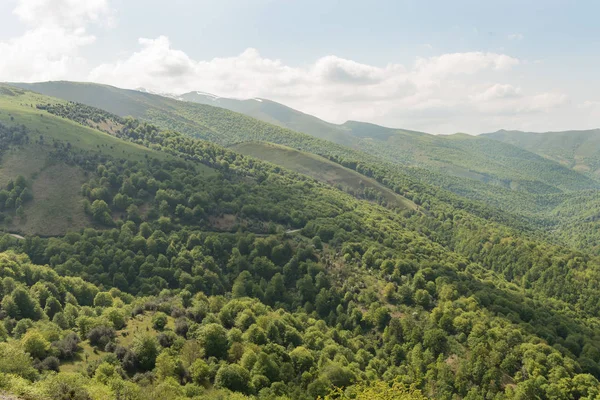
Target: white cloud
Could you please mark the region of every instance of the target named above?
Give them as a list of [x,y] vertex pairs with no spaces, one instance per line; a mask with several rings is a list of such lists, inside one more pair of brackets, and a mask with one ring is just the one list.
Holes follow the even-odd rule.
[[183,92],[200,89],[224,96],[247,98],[259,97],[274,98],[302,98],[309,102],[319,99],[323,101],[340,101],[367,102],[375,100],[401,100],[407,102],[424,100],[437,86],[451,87],[457,83],[444,80],[448,77],[506,70],[519,64],[519,60],[502,54],[490,53],[458,53],[417,59],[414,67],[409,69],[399,64],[390,64],[384,67],[372,66],[334,56],[327,56],[304,68],[288,66],[278,60],[263,58],[256,49],[248,49],[238,56],[201,61],[194,61],[182,51],[172,48],[168,38],[162,36],[155,39],[140,39],[141,50],[115,63],[101,65],[93,69],[90,75],[90,80],[130,87],[144,87],[159,91]]
[[600,119],[600,101],[594,100],[588,100],[577,105],[577,109],[583,112],[583,119],[588,119],[591,121],[590,125],[594,124],[595,127],[600,127],[598,122]]
[[592,109],[596,108],[600,109],[600,101],[593,101],[587,100],[577,106],[580,108],[588,109]]
[[522,93],[522,89],[520,87],[516,87],[509,84],[495,84],[487,88],[485,91],[484,91],[471,96],[471,99],[475,101],[487,101],[496,99],[520,97]]
[[246,98],[268,98],[334,122],[343,122],[349,119],[360,120],[439,133],[447,133],[460,130],[474,132],[488,130],[491,123],[498,124],[502,121],[552,111],[569,102],[565,95],[550,91],[530,92],[518,85],[497,82],[510,82],[511,71],[527,62],[499,52],[463,52],[416,58],[412,64],[369,65],[329,54],[301,67],[288,65],[280,60],[262,57],[258,50],[250,48],[238,55],[197,61],[180,49],[174,48],[166,36],[139,39],[139,50],[124,55],[116,62],[92,66],[81,55],[81,48],[94,44],[96,37],[88,32],[91,25],[111,25],[114,15],[108,0],[17,0],[14,14],[22,21],[26,30],[22,35],[0,42],[0,81],[88,80],[128,88],[144,87],[155,92],[174,93],[201,90],[225,97]]
[[492,69],[500,71],[508,69],[519,64],[519,60],[504,54],[475,52],[468,52],[466,53],[455,53],[438,56],[425,59],[420,57],[416,63],[415,68],[418,73],[429,77],[442,78],[452,75],[463,74],[474,74],[486,69]]
[[410,69],[399,64],[389,64],[383,67],[364,64],[334,56],[323,57],[304,67],[288,66],[280,60],[265,58],[255,49],[250,48],[237,56],[207,60],[194,60],[183,51],[173,48],[167,37],[162,36],[155,39],[140,39],[140,49],[117,62],[98,66],[91,71],[88,80],[132,88],[142,87],[159,92],[183,93],[187,91],[200,90],[226,97],[243,98],[266,98],[281,102],[330,121],[341,122],[350,119],[371,121],[394,126],[406,126],[436,131],[435,119],[443,118],[454,119],[459,116],[470,116],[473,120],[496,113],[500,115],[512,115],[545,112],[564,103],[567,97],[559,93],[527,93],[521,87],[508,84],[492,83],[520,64],[520,60],[504,54],[485,52],[451,53],[428,58],[418,58]]
[[562,93],[557,93],[549,92],[547,93],[543,93],[531,96],[526,104],[524,104],[522,110],[525,111],[545,111],[547,112],[557,107],[565,104],[568,100],[568,96]]
[[110,23],[112,14],[107,0],[18,0],[14,13],[28,28],[23,35],[0,42],[0,80],[29,81],[59,79],[83,79],[87,74],[88,67],[85,59],[79,56],[79,48],[95,43],[95,37],[86,32],[86,27],[91,23]]
[[111,13],[108,0],[19,0],[14,12],[22,21],[28,24],[37,26],[44,25],[51,25],[60,26],[66,28],[76,28],[84,26],[90,22],[100,22]]
[[524,35],[520,33],[511,33],[513,34],[509,34],[508,37],[509,40],[514,40],[519,41],[524,39]]
[[77,56],[77,51],[79,47],[94,43],[94,37],[81,32],[68,31],[52,26],[44,26],[39,28],[27,31],[24,35],[0,43],[0,76],[2,80],[23,81],[47,80],[71,77],[71,79],[85,76],[85,60]]
[[532,114],[548,113],[550,111],[566,104],[568,100],[567,95],[560,93],[547,92],[531,95],[523,95],[503,97],[496,98],[489,101],[478,102],[474,103],[474,108],[479,115],[496,116],[523,116],[527,118],[533,118]]
[[[387,70],[359,63],[334,56],[326,56],[317,61],[312,71],[325,82],[356,84],[374,84],[379,83],[387,76]],[[389,67],[392,69],[396,67]]]
[[485,89],[470,96],[474,110],[483,115],[529,115],[533,113],[543,113],[565,104],[568,100],[567,96],[561,93],[548,92],[533,94],[525,94],[521,88],[508,84],[493,84]]

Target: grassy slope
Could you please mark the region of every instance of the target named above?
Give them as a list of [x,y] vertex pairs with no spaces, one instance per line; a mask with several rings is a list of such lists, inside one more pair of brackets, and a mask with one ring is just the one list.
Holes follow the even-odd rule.
[[[33,200],[24,204],[25,218],[14,217],[12,222],[0,225],[2,229],[23,234],[35,234],[45,236],[59,235],[91,225],[89,218],[85,215],[81,206],[82,197],[80,193],[81,186],[86,180],[84,171],[77,167],[50,160],[48,155],[52,150],[51,139],[69,142],[76,148],[130,160],[142,160],[149,156],[165,160],[167,155],[136,144],[123,141],[108,134],[56,116],[35,108],[36,104],[63,101],[33,93],[5,87],[0,85],[0,123],[7,125],[24,125],[33,132],[30,136],[30,144],[23,147],[10,150],[0,158],[0,186],[4,186],[11,180],[21,175],[30,180]],[[45,144],[34,143],[43,134]],[[201,166],[198,173],[205,173],[210,168]]]
[[[462,135],[447,137],[431,135],[419,132],[387,128],[372,124],[350,121],[342,125],[334,125],[269,101],[248,100],[237,108],[241,111],[271,121],[276,120],[280,125],[291,129],[286,129],[220,108],[202,104],[187,102],[136,91],[120,89],[109,86],[68,82],[48,82],[44,83],[19,85],[45,94],[79,102],[107,110],[120,116],[129,115],[148,120],[164,128],[172,129],[224,145],[250,141],[265,141],[286,145],[304,151],[294,143],[307,141],[293,129],[346,146],[361,150],[386,161],[423,167],[448,175],[468,178],[510,189],[538,193],[551,193],[592,188],[598,186],[596,182],[557,163],[511,145],[492,140]],[[223,100],[219,105],[233,108],[230,100]],[[295,135],[293,144],[289,138]]]
[[413,202],[393,192],[373,179],[365,177],[353,170],[341,166],[322,157],[283,146],[261,142],[249,142],[231,146],[234,151],[273,163],[302,174],[306,175],[335,186],[340,186],[347,191],[359,191],[367,188],[375,190],[383,196],[388,203],[407,209],[414,209],[418,208]]
[[185,101],[225,108],[270,123],[299,132],[306,133],[321,138],[352,147],[358,146],[357,138],[370,138],[385,139],[396,134],[406,134],[419,136],[426,135],[426,133],[399,129],[388,128],[372,124],[354,121],[349,121],[340,125],[327,122],[316,117],[291,108],[279,103],[265,99],[255,99],[243,100],[214,97],[195,92],[190,92],[178,97]]
[[[180,101],[140,92],[118,89],[109,86],[82,84],[67,82],[50,82],[37,84],[22,84],[22,86],[70,100],[79,100],[97,108],[105,107],[107,111],[121,115],[126,115],[128,111],[139,110],[145,107],[146,111],[140,115],[133,115],[143,119],[148,120],[160,127],[171,129],[199,138],[227,145],[252,141],[272,142],[315,154],[339,159],[364,163],[375,166],[382,163],[377,156],[356,151],[344,146],[270,124],[221,108]],[[442,173],[435,173],[417,168],[405,168],[400,165],[389,165],[384,166],[394,169],[393,174],[409,181],[420,181],[472,196],[482,203],[480,207],[486,208],[483,203],[492,198],[496,200],[493,205],[511,203],[503,200],[516,192],[511,190],[464,178],[455,178],[451,183]],[[504,197],[490,196],[488,193],[491,188],[495,194],[499,190],[506,192]],[[118,105],[124,102],[134,102],[122,111]],[[536,204],[533,200],[523,204]],[[472,191],[474,183],[478,188]],[[507,218],[516,221],[512,216]],[[432,176],[437,177],[432,182]],[[510,213],[517,211],[510,209]],[[148,105],[152,101],[152,106]]]
[[272,101],[264,99],[254,99],[242,100],[214,97],[195,92],[190,92],[179,97],[186,101],[218,107],[220,107],[252,117],[278,126],[296,131],[306,133],[324,139],[352,147],[355,142],[350,134],[348,136],[348,130],[338,125],[332,124],[309,115]]
[[[90,151],[98,151],[103,154],[135,160],[143,160],[147,155],[164,159],[165,155],[136,144],[125,142],[106,133],[87,127],[82,126],[72,121],[52,115],[42,110],[35,108],[36,104],[63,101],[31,92],[12,89],[0,85],[3,90],[0,91],[0,122],[6,125],[24,125],[28,128],[37,132],[47,138],[71,142],[74,147]],[[8,94],[9,89],[13,94]]]
[[485,138],[476,137],[461,134],[446,136],[422,136],[417,138],[413,136],[409,139],[394,137],[387,140],[385,148],[392,149],[404,146],[414,157],[416,165],[433,168],[456,176],[469,178],[515,190],[533,193],[551,193],[561,191],[574,191],[598,187],[597,183],[585,176],[535,154],[516,147]]
[[286,128],[305,133],[370,153],[388,161],[418,166],[438,171],[448,175],[476,180],[510,189],[536,193],[540,191],[550,193],[562,190],[577,190],[593,187],[594,183],[587,178],[514,146],[465,135],[438,136],[408,130],[388,128],[372,124],[354,121],[349,121],[340,125],[332,124],[278,103],[263,99],[242,100],[217,98],[200,93],[192,92],[181,96],[184,100],[226,108]]
[[[488,204],[492,207],[533,222],[536,227],[551,225],[561,231],[564,221],[557,221],[552,211],[567,199],[559,192],[596,188],[598,183],[557,163],[511,145],[488,139],[459,134],[442,137],[415,132],[400,131],[357,122],[349,122],[343,125],[355,132],[363,132],[360,142],[362,153],[344,146],[290,130],[221,108],[101,85],[66,82],[49,82],[37,84],[19,84],[25,87],[48,94],[102,108],[119,115],[131,114],[162,127],[225,145],[257,141],[281,144],[295,149],[325,156],[368,163],[394,169],[395,173],[408,176],[427,185],[437,186],[468,198]],[[567,226],[564,236],[579,244],[579,233]],[[398,159],[417,166],[406,168]],[[395,167],[386,163],[396,158]]]
[[514,145],[543,156],[567,166],[575,170],[587,173],[596,178],[600,178],[600,129],[592,130],[552,132],[539,133],[503,130],[492,133],[481,135],[489,138]]
[[[120,345],[127,347],[132,345],[136,336],[143,334],[149,334],[156,336],[159,332],[154,329],[152,323],[152,318],[155,312],[148,312],[146,313],[132,317],[127,321],[127,325],[122,329],[117,331],[116,342]],[[83,351],[79,353],[75,359],[60,364],[60,372],[77,372],[87,370],[88,366],[100,360],[109,353],[101,350],[95,349],[91,346],[87,339],[79,344]],[[168,322],[165,330],[174,330],[174,317],[168,316]]]

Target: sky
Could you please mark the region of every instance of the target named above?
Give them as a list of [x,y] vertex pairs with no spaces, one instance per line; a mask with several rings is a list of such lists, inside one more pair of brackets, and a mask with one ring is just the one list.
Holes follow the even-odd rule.
[[334,123],[356,120],[439,134],[461,132],[475,134],[504,129],[538,131],[600,128],[600,82],[597,71],[600,64],[600,2],[570,0],[486,1],[320,0],[0,0],[0,81],[28,81],[66,80],[98,82],[131,89],[142,88],[162,93],[207,92],[223,97],[271,99]]

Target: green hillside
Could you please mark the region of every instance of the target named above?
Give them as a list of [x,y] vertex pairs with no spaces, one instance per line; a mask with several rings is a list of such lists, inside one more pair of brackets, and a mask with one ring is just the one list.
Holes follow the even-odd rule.
[[360,143],[357,139],[364,138],[385,139],[395,134],[406,134],[419,136],[428,134],[420,132],[406,130],[387,128],[373,124],[351,121],[338,125],[324,121],[314,116],[307,114],[270,100],[264,99],[253,99],[243,100],[223,98],[200,92],[191,92],[177,97],[181,100],[225,108],[273,124],[351,147],[359,147]]
[[[257,109],[243,104],[260,104],[259,113],[249,112],[252,117],[263,118],[267,114],[271,115],[269,122],[275,120],[286,129],[216,107],[168,98],[137,91],[118,89],[110,86],[64,82],[49,82],[34,84],[17,84],[41,93],[102,108],[121,116],[131,115],[152,122],[165,129],[173,129],[200,138],[224,145],[250,141],[263,141],[275,143],[323,155],[323,147],[332,147],[326,142],[311,140],[296,132],[301,132],[366,153],[380,160],[403,165],[416,166],[451,176],[468,178],[492,185],[510,189],[535,193],[552,193],[599,187],[598,183],[585,176],[544,158],[511,145],[503,144],[497,141],[463,135],[456,135],[449,137],[430,135],[418,132],[386,128],[371,124],[356,122],[348,122],[339,126],[328,124],[315,118],[267,101],[249,100],[234,108],[242,112]],[[346,153],[347,148],[336,148],[337,153]],[[227,106],[232,103],[228,101],[216,105]],[[326,130],[320,130],[317,126],[326,126]]]
[[489,139],[456,134],[449,136],[393,136],[384,141],[373,141],[366,143],[364,151],[372,153],[381,152],[391,158],[397,151],[413,165],[453,176],[467,178],[492,185],[531,193],[546,194],[562,191],[572,191],[599,187],[596,182],[559,164],[527,151]]
[[540,133],[502,130],[492,133],[481,135],[489,138],[511,144],[535,153],[547,158],[553,160],[577,171],[585,173],[597,180],[600,176],[600,129],[593,130],[550,132]]
[[[0,85],[0,122],[6,125],[16,125],[21,124],[45,137],[45,140],[62,140],[70,142],[75,146],[83,150],[96,151],[104,155],[124,154],[126,159],[143,160],[149,153],[158,158],[163,156],[144,147],[130,143],[126,143],[96,129],[82,126],[67,119],[57,117],[37,108],[37,105],[46,103],[61,104],[66,103],[62,100],[53,99],[28,91],[19,90],[11,86]],[[100,125],[91,123],[89,125]]]
[[[0,156],[4,181],[2,215],[17,227],[24,226],[23,212],[43,209],[53,199],[33,189],[42,175],[53,176],[54,194],[78,186],[78,204],[67,204],[72,215],[81,212],[83,224],[47,238],[32,234],[23,239],[0,235],[0,390],[28,399],[300,399],[322,398],[341,388],[349,398],[385,393],[392,398],[489,398],[502,399],[553,398],[594,398],[600,394],[600,306],[596,300],[600,283],[600,262],[596,255],[554,241],[521,218],[423,182],[426,170],[401,167],[343,147],[211,107],[208,115],[224,117],[210,132],[229,131],[230,138],[253,134],[255,140],[285,132],[283,139],[309,149],[322,144],[325,158],[272,144],[239,142],[231,149],[132,118],[124,118],[82,104],[70,103],[5,87],[1,94]],[[391,200],[394,192],[419,205],[419,210],[384,206],[345,192],[359,181]],[[584,211],[562,199],[564,219],[572,221]],[[73,178],[51,168],[69,168],[80,173]],[[45,159],[44,166],[28,164],[24,158]],[[329,183],[341,178],[343,191]]]
[[[327,140],[369,153],[387,161],[407,165],[412,165],[434,170],[448,175],[476,180],[510,189],[535,193],[547,193],[597,187],[596,183],[563,167],[559,166],[529,152],[507,145],[466,135],[437,136],[408,130],[388,128],[363,122],[349,121],[340,125],[332,124],[277,103],[263,99],[239,100],[221,98],[196,92],[192,92],[179,97],[183,100],[222,107],[289,129]],[[535,153],[534,149],[526,148]]]
[[81,206],[82,196],[80,192],[81,185],[86,181],[86,173],[84,168],[60,160],[55,143],[59,141],[96,157],[114,156],[129,160],[140,161],[150,156],[165,160],[165,155],[138,145],[121,141],[108,134],[53,115],[36,107],[40,103],[54,102],[59,104],[63,101],[0,85],[0,123],[6,132],[12,127],[26,126],[28,142],[13,148],[6,149],[0,159],[0,187],[5,188],[20,175],[26,179],[32,199],[24,203],[22,211],[4,219],[2,225],[3,229],[24,234],[55,235],[64,234],[70,229],[77,229],[91,225]]
[[224,108],[239,113],[285,128],[290,129],[294,131],[306,133],[316,137],[352,147],[355,143],[354,138],[349,133],[349,129],[345,129],[337,125],[329,123],[320,119],[293,109],[276,102],[265,99],[254,99],[242,100],[223,98],[200,92],[191,92],[179,96],[180,100]]
[[374,180],[326,159],[322,157],[292,149],[284,146],[259,142],[250,142],[232,146],[231,149],[237,152],[270,162],[327,183],[357,196],[371,200],[378,200],[388,205],[405,209],[414,209],[418,208],[413,202],[397,194]]
[[572,196],[578,197],[578,191],[598,188],[597,182],[560,164],[514,146],[489,139],[466,135],[436,136],[415,132],[389,129],[370,124],[351,122],[344,124],[360,141],[360,150],[287,129],[221,108],[102,85],[61,82],[50,82],[35,84],[18,84],[41,92],[107,109],[119,115],[131,114],[144,120],[151,121],[163,129],[170,129],[223,145],[251,142],[270,142],[321,156],[375,180],[397,193],[425,208],[433,207],[435,203],[464,208],[481,217],[503,223],[522,230],[535,230],[554,237],[556,241],[584,249],[583,243],[591,240],[600,240],[600,230],[592,230],[592,239],[587,235],[584,241],[580,236],[584,234],[567,220],[557,219],[554,210]]
[[[81,100],[93,106],[102,106],[118,115],[126,115],[128,111],[143,108],[148,110],[138,118],[152,121],[164,129],[173,129],[191,136],[226,145],[248,142],[267,142],[279,144],[321,156],[376,180],[398,193],[410,199],[421,198],[423,190],[435,195],[426,204],[438,201],[446,201],[462,207],[466,207],[482,216],[519,224],[516,218],[505,212],[498,214],[496,203],[492,209],[483,204],[497,197],[489,194],[490,191],[497,192],[500,187],[469,179],[457,179],[439,172],[414,167],[406,168],[399,164],[383,161],[377,156],[351,149],[338,144],[270,124],[220,108],[185,102],[141,92],[119,89],[104,85],[82,84],[70,82],[49,82],[36,84],[19,84],[52,95],[61,96],[70,101]],[[478,201],[465,204],[462,199],[456,198],[449,193],[444,194],[434,187],[440,187],[459,192],[463,196],[472,194]],[[516,204],[510,212],[520,211],[523,205],[528,206],[536,202],[527,200]],[[114,104],[131,103],[124,111]],[[507,197],[514,192],[510,189],[505,189]],[[478,188],[475,194],[472,189],[474,185]],[[499,201],[505,206],[511,203]]]

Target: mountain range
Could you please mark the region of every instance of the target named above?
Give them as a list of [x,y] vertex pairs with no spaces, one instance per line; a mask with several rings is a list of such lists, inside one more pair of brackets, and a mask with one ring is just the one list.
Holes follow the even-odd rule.
[[546,158],[550,159],[577,171],[582,172],[597,179],[600,174],[600,129],[554,132],[535,133],[533,132],[511,131],[502,130],[492,133],[484,134],[485,137],[511,144],[540,155]]
[[0,84],[0,228],[0,347],[0,390],[25,398],[238,399],[393,398],[407,399],[518,398],[595,398],[600,392],[600,347],[598,339],[600,270],[600,182],[597,171],[598,131],[542,133],[498,132],[476,136],[461,134],[442,136],[351,121],[338,126],[265,99],[234,100],[197,92],[171,96],[90,83],[46,82]]

